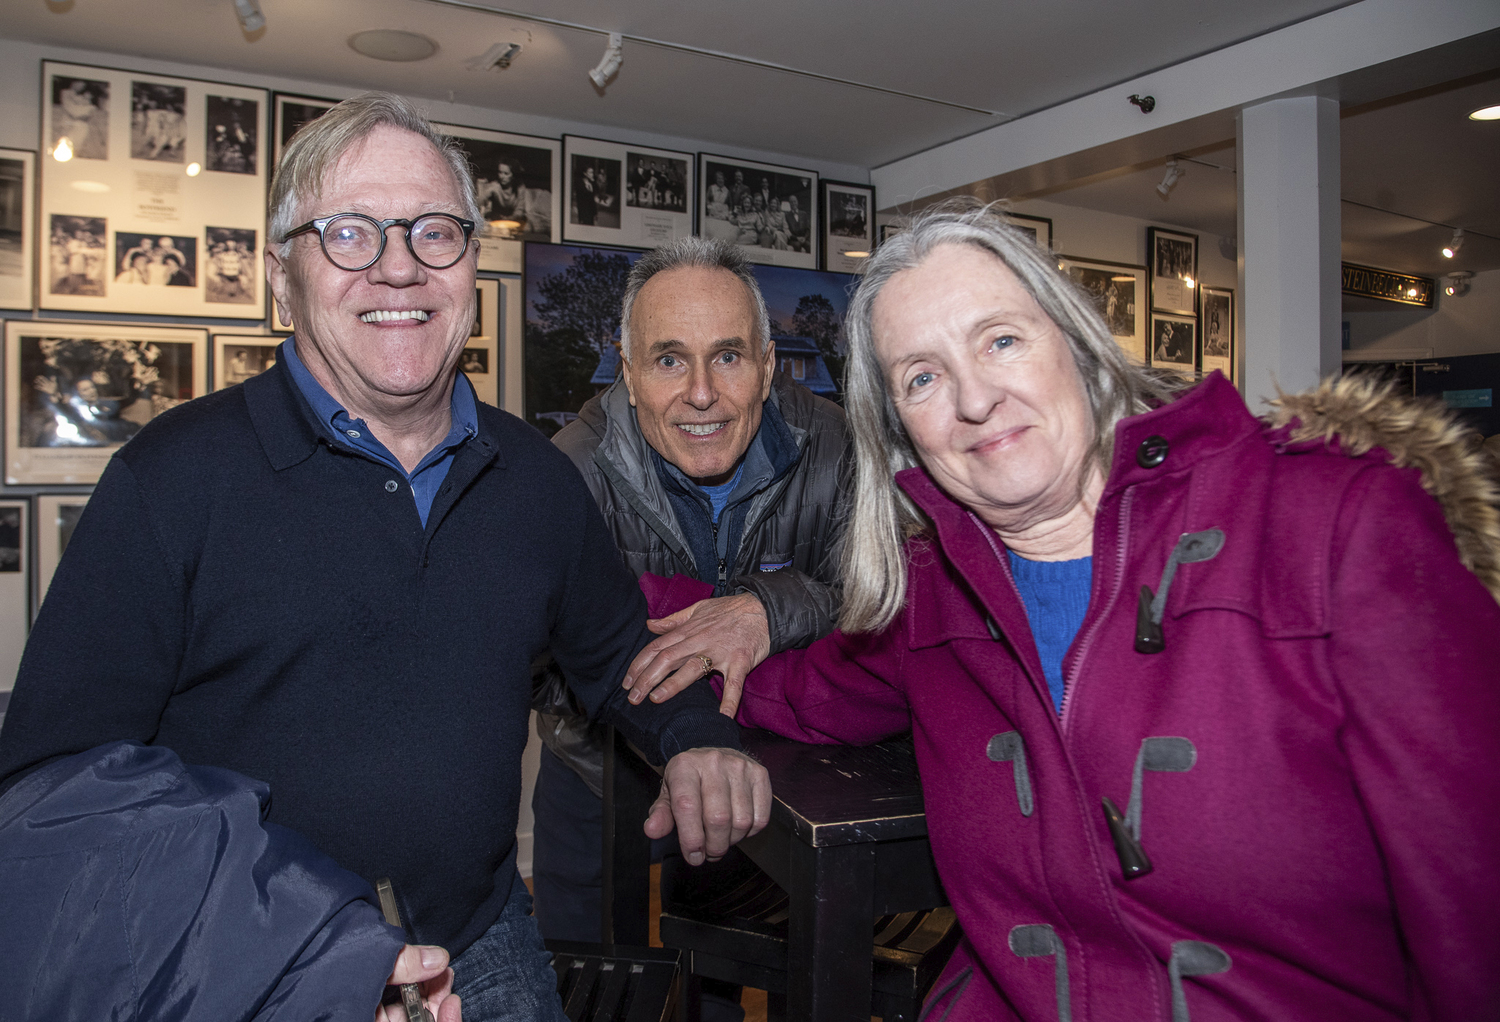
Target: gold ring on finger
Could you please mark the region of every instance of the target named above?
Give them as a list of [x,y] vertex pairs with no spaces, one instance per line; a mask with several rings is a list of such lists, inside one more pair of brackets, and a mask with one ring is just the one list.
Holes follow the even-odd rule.
[[705,654],[695,654],[696,658],[702,662],[704,670],[702,676],[705,677],[712,673],[713,667],[712,658]]

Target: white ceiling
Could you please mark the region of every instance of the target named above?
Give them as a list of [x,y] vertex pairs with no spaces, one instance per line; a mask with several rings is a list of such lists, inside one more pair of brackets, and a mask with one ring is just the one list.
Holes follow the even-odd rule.
[[[604,135],[621,128],[868,168],[1346,5],[1347,0],[1258,0],[1254,3],[1210,4],[1195,0],[1072,0],[1048,4],[962,0],[917,6],[901,0],[761,0],[755,3],[574,0],[513,0],[513,11],[766,62],[942,101],[899,96],[627,38],[620,74],[601,92],[585,77],[605,51],[603,35],[496,14],[491,0],[369,0],[260,0],[267,27],[249,37],[239,29],[231,0],[7,0],[1,34],[9,38],[330,84],[339,89],[372,88],[591,125]],[[1343,218],[1345,259],[1429,275],[1500,267],[1500,243],[1474,234],[1451,264],[1436,254],[1448,232],[1367,205],[1500,237],[1500,123],[1477,125],[1462,118],[1474,105],[1500,101],[1500,82],[1491,74],[1345,110],[1342,146],[1344,194]],[[1234,174],[1191,163],[1167,201],[1154,192],[1168,152],[1157,158],[1030,195],[1232,237],[1236,231]],[[348,37],[374,27],[426,34],[440,47],[433,58],[406,64],[377,61],[350,50]],[[524,44],[510,69],[478,73],[464,64],[506,39]],[[1231,169],[1236,161],[1232,138],[1185,155]]]
[[[1500,121],[1474,122],[1466,117],[1474,108],[1500,103],[1500,72],[1492,72],[1343,110],[1341,122],[1343,260],[1435,278],[1454,270],[1485,271],[1500,266]],[[1020,196],[1184,226],[1228,238],[1236,235],[1236,149],[1232,138],[1219,144],[1188,152],[1178,166],[1185,172],[1165,199],[1155,190],[1165,171],[1166,157]],[[1451,261],[1440,254],[1456,226],[1466,230],[1465,244]]]
[[[422,0],[261,0],[267,27],[248,39],[239,29],[230,0],[7,0],[2,33],[9,38],[411,94],[469,104],[870,167],[1343,6],[1349,0],[1258,0],[1254,3],[1211,4],[1196,0],[1069,0],[1063,3],[963,0],[916,5],[905,0],[760,0],[755,3],[574,0],[513,0],[514,9],[568,22],[732,54],[990,111],[980,113],[626,40],[622,71],[601,95],[585,77],[605,50],[603,36]],[[412,64],[385,63],[354,53],[345,42],[352,33],[375,28],[417,31],[439,43],[434,57]],[[525,48],[507,71],[480,73],[463,66],[499,40],[522,40]]]

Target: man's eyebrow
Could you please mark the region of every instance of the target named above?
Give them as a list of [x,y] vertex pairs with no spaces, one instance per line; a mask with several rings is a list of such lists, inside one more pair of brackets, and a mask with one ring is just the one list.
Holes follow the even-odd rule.
[[[746,340],[738,336],[734,336],[714,341],[710,347],[710,351],[735,350],[747,350],[749,346]],[[648,346],[647,353],[653,356],[684,347],[686,343],[679,339],[671,338],[657,341]]]

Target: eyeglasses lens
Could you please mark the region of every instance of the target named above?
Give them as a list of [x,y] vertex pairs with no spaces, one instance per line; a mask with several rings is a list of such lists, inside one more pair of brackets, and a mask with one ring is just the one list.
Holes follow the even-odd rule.
[[332,262],[341,268],[351,270],[365,267],[372,263],[381,247],[381,231],[374,221],[358,216],[339,216],[328,223],[323,232],[323,244],[325,251]]
[[[382,232],[377,222],[358,215],[337,216],[327,224],[323,232],[323,245],[328,256],[335,265],[347,270],[363,269],[374,262],[381,250]],[[430,268],[441,269],[454,264],[466,252],[467,240],[462,225],[454,218],[432,214],[418,220],[409,227],[409,244],[416,258]]]
[[467,240],[462,225],[455,219],[445,216],[429,216],[418,220],[410,228],[410,242],[413,252],[420,261],[432,268],[444,268],[456,262],[466,250]]

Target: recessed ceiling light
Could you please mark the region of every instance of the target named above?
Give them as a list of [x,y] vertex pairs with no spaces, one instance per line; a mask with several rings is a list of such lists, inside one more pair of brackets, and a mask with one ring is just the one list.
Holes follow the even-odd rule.
[[1500,105],[1492,105],[1475,110],[1468,115],[1469,119],[1483,121],[1500,120]]
[[406,62],[422,60],[432,56],[438,49],[437,43],[426,37],[415,33],[397,30],[368,30],[349,37],[349,45],[357,52],[376,59],[399,62]]

